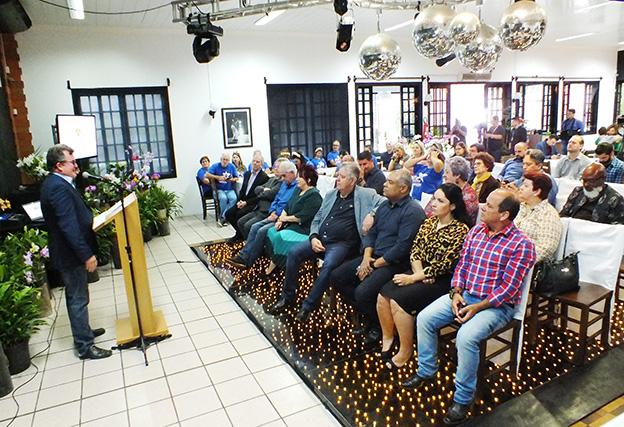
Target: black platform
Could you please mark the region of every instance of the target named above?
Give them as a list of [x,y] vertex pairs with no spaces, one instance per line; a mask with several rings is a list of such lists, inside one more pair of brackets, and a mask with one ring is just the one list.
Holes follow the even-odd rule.
[[[366,351],[351,332],[353,310],[338,297],[334,301],[326,297],[320,309],[314,312],[309,322],[304,325],[294,320],[297,309],[291,309],[278,316],[267,314],[265,308],[278,300],[284,278],[282,271],[266,279],[262,273],[269,261],[262,257],[251,269],[241,270],[224,265],[224,260],[242,246],[216,241],[193,247],[194,251],[281,355],[295,370],[343,425],[439,425],[452,399],[455,365],[442,357],[436,383],[416,392],[405,390],[398,384],[415,372],[416,358],[398,371],[388,373],[374,351]],[[588,350],[590,364],[580,368],[574,367],[568,359],[578,342],[575,334],[541,330],[534,348],[523,348],[523,359],[517,379],[502,373],[489,382],[482,399],[478,399],[472,410],[473,417],[466,425],[503,426],[567,426],[593,412],[624,393],[624,349],[618,348],[607,351],[596,342]],[[301,303],[313,281],[315,269],[311,264],[304,264],[301,271],[297,303]],[[615,308],[612,341],[616,346],[622,342],[624,309],[621,304]]]

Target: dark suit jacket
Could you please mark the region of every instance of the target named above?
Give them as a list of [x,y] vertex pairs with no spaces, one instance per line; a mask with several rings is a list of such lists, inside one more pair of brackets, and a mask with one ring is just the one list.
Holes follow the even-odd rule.
[[42,184],[41,191],[41,208],[49,233],[49,246],[51,263],[57,270],[65,270],[74,268],[84,264],[87,260],[97,252],[97,244],[95,234],[92,229],[93,217],[91,210],[87,207],[78,191],[69,183],[59,176],[51,173]]
[[247,187],[249,180],[251,176],[251,171],[246,171],[243,175],[243,183],[241,189],[240,188],[239,200],[246,201],[248,206],[254,206],[257,202],[257,196],[254,190],[257,186],[265,184],[269,180],[268,175],[264,171],[260,170],[260,171],[253,182],[248,192]]
[[256,195],[257,199],[257,204],[255,209],[268,215],[268,211],[276,195],[280,188],[282,182],[278,176],[274,176],[262,185],[257,187],[254,191]]

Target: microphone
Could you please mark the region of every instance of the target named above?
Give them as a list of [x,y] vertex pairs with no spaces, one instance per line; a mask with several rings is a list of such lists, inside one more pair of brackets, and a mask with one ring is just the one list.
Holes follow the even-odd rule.
[[93,175],[86,171],[85,170],[82,174],[82,177],[86,179],[92,179],[103,182],[110,182],[109,180],[101,176],[95,175]]

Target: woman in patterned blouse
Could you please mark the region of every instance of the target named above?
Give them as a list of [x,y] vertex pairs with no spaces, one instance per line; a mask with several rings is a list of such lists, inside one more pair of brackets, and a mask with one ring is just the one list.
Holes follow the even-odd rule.
[[514,221],[515,225],[528,236],[535,245],[537,256],[537,261],[553,258],[559,245],[563,227],[558,213],[548,201],[548,195],[552,186],[551,179],[544,173],[526,174],[523,182],[518,191],[518,196],[521,202],[520,209]]
[[[410,258],[412,270],[404,274],[398,274],[381,289],[377,302],[377,310],[383,334],[382,357],[389,369],[402,367],[409,360],[413,353],[414,321],[417,313],[442,295],[448,292],[454,268],[459,258],[462,245],[469,228],[467,224],[471,222],[466,210],[461,189],[455,184],[445,183],[436,190],[433,197],[434,216],[426,219],[421,226],[413,244]],[[398,333],[400,345],[399,352],[392,357],[395,327]]]

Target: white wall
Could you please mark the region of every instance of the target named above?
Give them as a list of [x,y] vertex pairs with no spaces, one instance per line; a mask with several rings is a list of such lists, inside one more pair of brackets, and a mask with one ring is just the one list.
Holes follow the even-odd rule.
[[[164,185],[180,194],[186,214],[199,213],[200,207],[194,178],[200,156],[206,154],[213,160],[217,160],[224,146],[219,108],[251,106],[254,148],[240,150],[247,163],[253,149],[261,149],[267,158],[270,152],[266,94],[264,78],[270,83],[346,82],[349,76],[363,76],[358,67],[358,48],[364,39],[356,37],[349,52],[341,54],[335,50],[335,34],[312,35],[302,34],[228,33],[221,39],[221,56],[206,65],[196,64],[191,51],[192,38],[186,35],[182,26],[174,30],[141,30],[36,26],[17,37],[34,146],[46,150],[52,143],[50,126],[58,113],[73,113],[71,94],[66,85],[68,79],[75,88],[165,85],[167,77],[172,81],[169,90],[172,127],[178,178],[163,181]],[[572,45],[567,50],[538,47],[524,53],[505,52],[493,74],[493,80],[509,81],[512,75],[527,75],[581,77],[602,77],[598,120],[599,126],[610,123],[613,112],[616,50],[580,50]],[[431,75],[433,80],[453,81],[464,71],[455,61],[442,69],[418,55],[408,40],[399,40],[404,57],[396,77]],[[350,88],[351,137],[355,140],[355,113],[352,82]],[[213,106],[219,113],[213,120],[207,113]]]

